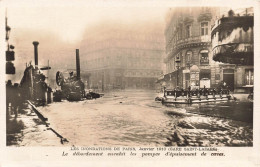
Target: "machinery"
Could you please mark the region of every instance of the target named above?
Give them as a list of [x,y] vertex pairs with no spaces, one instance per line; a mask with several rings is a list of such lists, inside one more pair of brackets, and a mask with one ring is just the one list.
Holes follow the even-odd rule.
[[61,87],[61,90],[56,91],[54,94],[54,101],[61,101],[62,98],[65,98],[70,101],[77,101],[82,100],[85,96],[85,86],[80,77],[80,66],[79,51],[80,50],[76,49],[76,71],[77,73],[75,77],[73,73],[74,72],[70,72],[70,76],[67,78],[66,79],[62,73],[63,72],[58,71],[56,74],[56,81],[57,85]]
[[45,81],[46,77],[41,71],[42,70],[48,70],[51,68],[49,67],[39,68],[38,65],[38,46],[39,42],[35,41],[33,42],[34,48],[34,49],[35,66],[31,65],[32,64],[26,65],[26,69],[25,69],[23,77],[20,83],[20,89],[22,96],[24,100],[29,100],[33,101],[36,105],[43,105],[47,103],[50,103],[52,100],[51,95],[52,97],[52,90],[47,84]]

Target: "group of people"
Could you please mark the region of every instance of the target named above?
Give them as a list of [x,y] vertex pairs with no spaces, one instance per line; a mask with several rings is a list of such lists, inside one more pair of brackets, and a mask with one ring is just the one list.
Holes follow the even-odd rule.
[[21,93],[19,88],[19,84],[18,83],[12,84],[11,80],[8,80],[6,84],[6,116],[7,118],[11,117],[9,116],[14,114],[16,119],[16,116],[17,118],[19,112],[20,112],[22,104],[22,100]]

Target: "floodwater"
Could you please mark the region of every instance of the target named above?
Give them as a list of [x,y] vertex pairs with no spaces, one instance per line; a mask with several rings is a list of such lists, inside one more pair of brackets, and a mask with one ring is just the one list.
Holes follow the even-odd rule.
[[[152,91],[136,91],[120,91],[106,94],[102,98],[77,102],[71,102],[65,101],[57,103],[53,103],[44,107],[39,107],[40,112],[47,117],[52,128],[69,141],[68,145],[97,146],[253,146],[253,103],[236,101],[230,102],[223,102],[203,104],[181,105],[175,105],[165,106],[154,100],[156,93]],[[38,141],[39,146],[45,145],[46,137],[43,141]]]

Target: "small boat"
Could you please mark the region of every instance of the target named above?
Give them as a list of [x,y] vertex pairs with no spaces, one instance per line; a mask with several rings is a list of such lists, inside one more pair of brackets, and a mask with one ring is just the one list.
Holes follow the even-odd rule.
[[155,96],[155,101],[162,101],[163,97],[164,97],[163,93],[158,93],[156,97]]

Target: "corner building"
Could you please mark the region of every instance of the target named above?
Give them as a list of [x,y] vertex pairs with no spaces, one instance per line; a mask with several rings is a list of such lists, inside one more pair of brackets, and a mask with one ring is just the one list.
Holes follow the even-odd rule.
[[207,87],[213,87],[220,83],[220,72],[219,63],[215,62],[212,57],[211,40],[211,26],[220,12],[220,8],[198,7],[194,7],[190,8],[178,8],[170,9],[166,17],[166,26],[165,31],[166,49],[165,47],[166,58],[163,60],[166,65],[166,73],[164,76],[164,80],[166,83],[166,87],[171,89],[177,87],[183,88],[187,88],[191,85],[191,88]]
[[218,19],[213,26],[211,36],[212,40],[212,44],[213,60],[221,62],[220,67],[222,72],[221,76],[224,82],[228,84],[232,88],[234,88],[234,92],[241,93],[248,93],[253,90],[254,84],[254,12],[252,7],[250,8],[244,8],[235,11],[231,10],[221,17],[223,18]]

